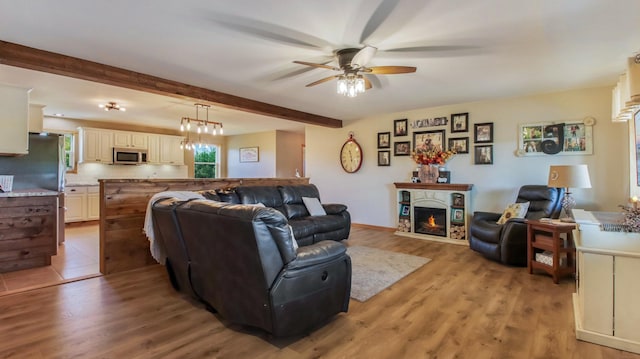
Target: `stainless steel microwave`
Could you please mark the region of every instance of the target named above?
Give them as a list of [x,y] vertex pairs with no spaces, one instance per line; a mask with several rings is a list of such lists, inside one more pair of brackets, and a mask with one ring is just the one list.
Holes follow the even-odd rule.
[[147,163],[147,149],[123,148],[119,148],[113,147],[113,164],[129,164],[134,165]]

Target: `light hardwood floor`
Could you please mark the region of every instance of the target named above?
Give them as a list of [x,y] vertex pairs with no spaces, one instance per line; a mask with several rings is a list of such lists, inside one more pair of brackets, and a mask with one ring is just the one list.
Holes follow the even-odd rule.
[[50,266],[41,267],[5,273],[0,273],[0,296],[6,295],[41,287],[53,285],[84,278],[100,275],[99,268],[99,228],[97,222],[67,225],[65,232],[66,241],[58,247],[58,254],[52,257],[52,262]]
[[141,269],[0,297],[0,357],[34,358],[383,358],[640,358],[634,354],[575,340],[571,296],[575,289],[573,279],[565,278],[557,285],[545,274],[528,275],[525,268],[508,267],[487,260],[466,247],[395,236],[390,232],[355,226],[346,245],[362,245],[432,258],[431,262],[364,303],[352,300],[349,310],[307,336],[291,338],[272,338],[260,331],[229,324],[171,288],[163,267],[154,265]]

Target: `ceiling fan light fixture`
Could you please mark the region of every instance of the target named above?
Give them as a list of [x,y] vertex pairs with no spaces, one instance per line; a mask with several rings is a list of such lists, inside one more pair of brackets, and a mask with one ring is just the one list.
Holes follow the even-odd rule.
[[126,110],[126,108],[122,107],[118,104],[116,102],[112,102],[112,101],[105,104],[99,104],[98,107],[104,109],[105,111],[109,111],[114,110],[125,112]]
[[356,97],[359,93],[364,93],[365,89],[365,83],[363,75],[358,75],[351,73],[350,74],[342,75],[338,78],[337,85],[337,93],[349,97]]

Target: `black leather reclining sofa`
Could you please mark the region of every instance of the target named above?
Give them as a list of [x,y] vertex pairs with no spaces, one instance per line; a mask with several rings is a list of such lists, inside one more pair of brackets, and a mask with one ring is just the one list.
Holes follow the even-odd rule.
[[272,186],[242,186],[222,191],[201,191],[203,195],[209,199],[231,203],[254,204],[262,203],[267,207],[273,208],[284,214],[293,229],[293,234],[299,245],[303,246],[325,240],[333,240],[340,241],[349,237],[351,224],[350,215],[345,204],[321,204],[327,214],[326,216],[311,216],[307,210],[302,198],[307,197],[320,199],[319,191],[315,185],[311,184],[304,185]]
[[[163,242],[167,254],[166,267],[174,288],[203,302],[229,322],[261,328],[277,337],[305,334],[325,323],[334,315],[348,310],[351,282],[351,261],[343,244],[338,241],[350,231],[315,218],[305,219],[305,211],[294,203],[297,196],[309,194],[316,186],[306,185],[300,188],[256,187],[237,188],[233,194],[227,191],[217,198],[236,195],[238,200],[249,204],[260,202],[267,206],[261,207],[218,201],[212,192],[205,194],[213,199],[182,201],[172,198],[160,199],[152,207],[156,240]],[[350,224],[348,212],[340,205],[325,205],[328,217],[335,217],[335,222]],[[290,225],[295,226],[302,239],[297,249]],[[313,226],[314,230],[305,230],[304,225]],[[275,197],[276,191],[287,195]],[[285,216],[287,209],[293,218]],[[328,238],[337,240],[322,240]]]

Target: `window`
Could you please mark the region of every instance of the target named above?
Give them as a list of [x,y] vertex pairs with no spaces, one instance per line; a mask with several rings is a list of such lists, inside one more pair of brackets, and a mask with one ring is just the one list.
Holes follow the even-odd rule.
[[75,133],[64,133],[64,158],[65,168],[67,172],[73,172],[76,170],[75,151]]
[[214,178],[218,177],[218,147],[216,146],[207,145],[202,147],[198,146],[194,147],[194,178]]

